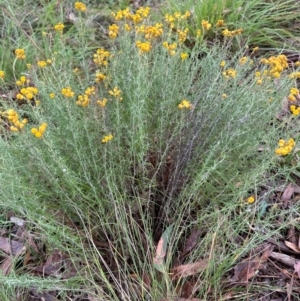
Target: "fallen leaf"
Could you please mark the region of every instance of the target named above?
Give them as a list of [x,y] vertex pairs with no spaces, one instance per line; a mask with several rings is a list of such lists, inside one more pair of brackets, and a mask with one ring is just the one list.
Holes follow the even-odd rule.
[[173,273],[172,277],[173,279],[187,277],[193,275],[194,275],[203,271],[207,268],[209,260],[208,259],[204,259],[193,263],[187,264],[178,266],[173,268],[171,271]]
[[161,272],[165,272],[164,258],[165,258],[167,248],[169,240],[170,240],[171,234],[174,224],[170,224],[172,225],[168,226],[162,235],[158,243],[156,251],[156,254],[153,260],[154,267],[159,271]]
[[23,243],[19,242],[15,240],[10,240],[9,238],[1,237],[0,238],[0,249],[9,255],[16,255],[20,253],[26,249]]
[[295,252],[300,253],[300,249],[295,244],[288,241],[286,241],[284,242],[286,246],[293,250]]
[[270,255],[270,258],[274,259],[286,265],[287,266],[294,268],[295,262],[296,264],[296,259],[292,257],[285,254],[274,252],[273,251]]
[[184,256],[190,252],[197,244],[198,243],[198,239],[201,233],[201,230],[197,229],[197,227],[194,227],[191,232],[191,233],[187,239],[184,245],[184,247],[180,256],[180,259],[184,258]]
[[296,273],[297,271],[297,273],[300,278],[300,260],[297,260],[294,264],[294,269]]
[[234,275],[231,280],[233,282],[246,282],[254,276],[255,276],[256,272],[259,268],[262,262],[261,261],[259,258],[255,258],[251,260],[250,259],[250,258],[238,264],[234,267]]
[[9,255],[2,263],[0,267],[0,271],[1,270],[3,275],[5,276],[9,275],[12,269],[13,265],[13,261],[11,257]]

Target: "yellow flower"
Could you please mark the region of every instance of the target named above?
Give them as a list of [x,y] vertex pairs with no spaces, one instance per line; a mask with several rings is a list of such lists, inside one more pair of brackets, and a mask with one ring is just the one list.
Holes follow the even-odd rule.
[[250,205],[251,204],[255,202],[255,197],[254,196],[249,196],[251,197],[248,197],[247,201]]
[[51,93],[50,92],[49,97],[53,99],[55,97],[55,93]]
[[19,59],[25,59],[26,57],[25,50],[23,49],[16,49],[15,52],[16,58]]
[[72,91],[71,87],[65,87],[67,88],[63,88],[61,91],[61,92],[65,97],[70,98],[74,96],[74,92]]
[[102,143],[106,143],[111,140],[113,139],[113,135],[109,134],[109,135],[104,136],[102,140]]
[[38,61],[37,64],[39,67],[43,68],[47,66],[47,62],[45,61]]
[[227,94],[223,93],[225,94],[222,94],[222,98],[224,99],[227,98]]
[[113,24],[109,26],[109,30],[108,34],[111,39],[115,39],[118,36],[119,28],[116,24]]
[[255,47],[254,47],[252,51],[254,52],[258,51],[259,47],[257,46]]
[[222,62],[221,60],[220,67],[225,67],[226,63],[224,59]]
[[291,88],[290,91],[291,94],[294,95],[298,95],[299,94],[299,90],[296,88]]
[[107,103],[107,99],[105,98],[101,99],[103,100],[97,100],[97,104],[101,107],[104,108],[105,107]]
[[202,20],[202,22],[201,23],[203,28],[207,30],[209,30],[210,29],[212,25],[207,21],[206,20]]
[[183,51],[180,55],[182,60],[183,61],[188,58],[188,53],[184,52]]
[[263,81],[261,80],[263,79],[258,79],[256,83],[258,84],[256,85],[261,85]]
[[288,97],[288,99],[292,102],[296,101],[296,97],[292,94],[289,94]]
[[63,25],[65,24],[59,23],[55,25],[54,28],[55,30],[61,33],[63,33],[63,30],[65,26]]
[[220,19],[222,20],[218,20],[216,24],[217,27],[221,27],[224,26],[224,20]]
[[231,68],[230,68],[226,70],[222,73],[225,78],[230,78],[228,77],[235,78],[237,74],[237,71]]
[[193,108],[192,104],[187,100],[185,99],[183,100],[182,100],[180,104],[179,103],[178,107],[180,110],[185,109],[191,109]]
[[243,57],[239,60],[240,65],[242,65],[242,66],[247,62],[248,58],[245,56]]
[[43,135],[47,127],[47,124],[46,123],[42,123],[39,127],[37,130],[37,128],[33,128],[31,129],[31,133],[37,138],[41,138]]
[[111,56],[110,52],[105,50],[102,48],[97,50],[96,54],[94,54],[94,63],[99,66],[107,66],[108,62],[108,58]]
[[75,2],[75,8],[78,12],[79,11],[85,12],[87,10],[86,5],[81,2]]
[[278,147],[275,151],[276,154],[282,156],[284,156],[290,154],[293,150],[296,144],[293,138],[291,138],[287,141],[280,139],[278,142]]
[[106,76],[102,73],[98,72],[95,74],[95,82],[98,83],[103,82],[101,81],[105,80]]
[[199,28],[196,33],[196,37],[199,38],[201,35],[201,30]]
[[117,87],[114,87],[112,91],[111,89],[109,92],[110,95],[114,96],[114,97],[119,99],[121,102],[123,98],[121,96],[122,91]]
[[0,71],[0,79],[4,79],[5,75],[5,72],[1,70]]
[[146,53],[150,51],[152,47],[150,43],[151,42],[144,42],[138,41],[137,40],[136,45],[139,49],[140,53]]

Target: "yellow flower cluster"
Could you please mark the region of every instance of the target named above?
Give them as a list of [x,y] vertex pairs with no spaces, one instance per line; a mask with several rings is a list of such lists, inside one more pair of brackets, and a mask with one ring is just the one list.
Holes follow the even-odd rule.
[[124,99],[121,97],[122,92],[118,87],[114,87],[113,90],[109,90],[109,94],[118,99],[121,101]]
[[191,109],[193,108],[192,104],[187,100],[185,99],[183,100],[182,100],[180,104],[179,103],[178,107],[180,110],[185,109]]
[[162,44],[164,48],[166,48],[171,56],[174,56],[176,52],[175,49],[177,48],[177,44],[176,43],[170,44],[167,42],[163,42],[163,44]]
[[291,113],[295,116],[298,116],[300,113],[300,107],[298,107],[295,105],[291,105],[290,108]]
[[47,65],[51,65],[52,64],[52,60],[48,59],[47,61],[41,60],[43,61],[38,61],[37,64],[40,68],[43,68],[47,66]]
[[107,51],[102,48],[97,50],[96,54],[94,54],[94,63],[98,66],[107,66],[108,62],[108,57],[109,59],[111,55],[109,51]]
[[139,49],[140,54],[141,53],[145,53],[149,52],[152,48],[151,43],[149,42],[144,42],[138,41],[137,40],[136,45]]
[[87,10],[86,5],[81,2],[75,2],[75,8],[78,12],[79,11],[85,12]]
[[132,20],[134,24],[140,23],[143,19],[147,18],[150,12],[150,8],[148,7],[141,7],[135,12],[137,13],[133,14],[131,13],[129,8],[127,8],[123,10],[118,11],[117,13],[113,13],[111,14],[117,22],[123,19]]
[[189,30],[188,28],[185,28],[183,31],[178,29],[177,32],[177,33],[179,37],[179,43],[184,43],[185,39],[186,40]]
[[145,35],[145,39],[149,40],[155,38],[162,36],[163,32],[163,24],[159,23],[157,23],[153,26],[150,26],[146,27],[143,31]]
[[5,75],[5,72],[2,70],[0,70],[0,79],[4,79]]
[[238,29],[231,31],[227,29],[223,30],[222,32],[223,36],[228,37],[232,37],[240,34],[244,31],[243,30],[241,27],[240,29]]
[[277,57],[273,56],[272,56],[268,59],[265,58],[261,59],[261,63],[270,66],[269,75],[273,77],[274,78],[278,78],[280,77],[282,72],[287,68],[288,68],[288,64],[287,57],[284,55],[278,55]]
[[54,26],[54,30],[58,32],[63,33],[63,31],[64,27],[65,27],[63,23],[59,23]]
[[239,60],[239,64],[242,66],[246,64],[245,63],[248,61],[248,57],[245,56],[243,57]]
[[108,34],[111,39],[115,39],[117,37],[119,32],[119,27],[115,24],[113,24],[109,26],[109,30]]
[[237,74],[237,71],[235,69],[231,68],[230,68],[226,70],[222,73],[225,78],[228,79],[231,77],[231,78],[235,78]]
[[31,129],[31,133],[37,138],[42,138],[47,127],[47,124],[46,123],[42,123],[38,128],[35,128],[35,127]]
[[212,24],[205,20],[202,20],[201,24],[202,26],[205,30],[209,30],[211,28]]
[[19,80],[16,81],[16,85],[18,86],[22,86],[26,84],[28,85],[30,81],[28,81],[30,80],[25,77],[27,76],[21,76]]
[[21,48],[22,49],[17,49],[15,50],[15,54],[17,59],[24,59],[22,60],[26,59],[26,57],[25,50]]
[[106,77],[103,73],[99,72],[96,72],[95,77],[95,82],[98,83],[99,83],[106,79]]
[[295,146],[295,142],[293,138],[291,138],[287,141],[280,139],[278,143],[278,147],[275,151],[276,154],[279,155],[283,156],[287,155],[292,152]]
[[97,102],[96,102],[100,107],[104,108],[105,107],[107,103],[107,99],[105,98],[101,99],[103,100],[97,100]]
[[65,97],[70,98],[74,97],[74,92],[73,92],[71,87],[69,86],[70,87],[63,88],[61,91],[61,92]]
[[38,93],[38,89],[35,87],[25,87],[20,90],[20,93],[17,93],[16,98],[19,100],[25,100],[29,101],[33,99]]
[[289,73],[289,78],[292,79],[296,79],[300,78],[300,72],[294,72],[290,74]]
[[247,198],[247,202],[250,204],[254,203],[255,201],[255,197],[253,196],[251,196]]
[[89,105],[90,101],[90,96],[95,95],[96,91],[95,87],[93,86],[86,88],[86,89],[83,95],[79,95],[77,99],[76,103],[78,106],[87,107]]
[[1,117],[3,117],[7,119],[9,123],[10,129],[10,131],[14,132],[18,132],[23,129],[26,124],[28,123],[28,120],[29,119],[25,118],[21,121],[19,120],[19,116],[17,112],[13,109],[8,109],[10,110],[7,110],[2,113],[1,112]]
[[109,135],[104,136],[102,140],[102,143],[106,143],[111,140],[113,139],[113,135],[109,134]]
[[187,59],[188,57],[188,53],[184,52],[183,51],[180,55],[180,56],[182,60],[183,61]]
[[225,23],[223,19],[221,19],[217,21],[216,26],[217,27],[222,27],[226,24]]
[[165,14],[165,22],[172,28],[176,27],[175,26],[175,23],[176,21],[185,20],[191,16],[191,13],[188,11],[187,11],[183,14],[179,13],[181,12],[176,12],[172,15],[168,14]]
[[288,95],[288,99],[293,102],[296,101],[296,98],[299,98],[300,100],[299,89],[295,88],[291,88],[290,90],[290,94]]

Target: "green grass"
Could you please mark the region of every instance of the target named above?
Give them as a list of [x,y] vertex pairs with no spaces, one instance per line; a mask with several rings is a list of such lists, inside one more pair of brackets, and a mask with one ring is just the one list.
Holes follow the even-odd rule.
[[[297,130],[287,125],[295,122],[295,117],[287,117],[285,125],[274,118],[280,110],[282,101],[295,84],[287,75],[290,71],[283,71],[280,79],[264,78],[262,85],[257,85],[256,71],[270,70],[256,59],[243,65],[238,62],[249,50],[245,47],[231,53],[233,40],[217,41],[210,47],[199,41],[191,48],[177,42],[178,37],[165,26],[163,36],[153,40],[151,52],[141,54],[135,42],[145,40],[143,35],[123,30],[121,20],[119,37],[112,41],[106,36],[107,26],[99,29],[93,21],[95,16],[101,20],[108,20],[108,13],[91,6],[86,14],[75,12],[76,23],[66,22],[65,11],[74,4],[67,1],[58,6],[55,1],[48,1],[30,10],[20,3],[11,4],[7,1],[2,3],[5,8],[2,12],[1,68],[7,75],[0,83],[2,120],[0,145],[1,227],[6,235],[15,236],[18,227],[10,221],[9,215],[24,219],[26,224],[25,237],[31,237],[40,248],[38,253],[29,249],[32,245],[25,245],[31,257],[26,265],[25,253],[14,259],[9,275],[0,274],[2,300],[17,300],[19,294],[28,295],[35,289],[39,292],[52,291],[60,295],[62,299],[84,292],[98,300],[157,300],[181,296],[186,279],[173,280],[169,273],[183,250],[183,246],[193,228],[201,230],[199,242],[180,264],[196,262],[202,259],[209,259],[208,268],[193,278],[199,288],[193,297],[208,300],[222,300],[228,292],[226,281],[232,268],[244,257],[268,238],[284,231],[291,225],[297,225],[294,215],[298,209],[298,205],[292,210],[285,210],[285,223],[273,227],[282,210],[265,211],[265,206],[273,195],[273,189],[263,190],[266,186],[282,177],[293,177],[299,173],[298,162],[292,154],[283,159],[275,155],[278,139],[294,137],[297,143]],[[63,280],[53,277],[44,277],[33,270],[40,264],[44,265],[47,258],[58,250],[69,258],[74,276]],[[152,263],[158,242],[165,229],[173,224],[163,274]],[[19,89],[15,83],[24,74],[38,90],[35,102],[19,102],[15,97]],[[11,123],[4,112],[11,109],[17,112],[20,120],[27,117],[28,123],[17,133],[10,131]],[[107,67],[94,65],[94,54],[102,46],[111,53]],[[90,96],[90,103],[85,108],[76,104],[78,95],[82,95],[90,86],[95,86],[95,94]],[[165,41],[178,43],[175,56],[171,56],[161,44]],[[30,132],[33,127],[38,128],[43,122],[48,125],[40,140]],[[25,48],[26,61],[14,59],[15,48]],[[54,31],[53,26],[59,22],[66,23],[63,35]],[[100,83],[94,83],[97,70],[105,74],[107,79]],[[60,90],[70,86],[75,96],[67,99]],[[229,68],[237,70],[236,77],[225,78],[223,72]],[[109,94],[114,87],[120,88],[122,100]],[[37,61],[51,59],[52,63],[43,68],[38,67]],[[178,106],[185,98],[192,107],[180,110]],[[254,36],[249,31],[242,40],[253,42]],[[97,99],[109,99],[104,108],[97,104]],[[245,201],[252,194],[258,199],[251,205]],[[183,61],[180,57],[181,52],[188,52],[189,58]],[[103,144],[102,138],[111,134],[113,139]],[[199,20],[205,19],[208,7],[199,16]],[[27,13],[23,19],[19,18],[25,8]],[[113,3],[107,1],[104,7],[111,7]],[[145,19],[145,25],[153,24],[151,20]],[[226,60],[226,67],[220,67],[222,60]],[[249,294],[255,291],[255,287],[249,287]],[[257,226],[265,231],[252,231]],[[244,300],[248,296],[242,295],[238,300]],[[125,3],[117,2],[122,9]]]

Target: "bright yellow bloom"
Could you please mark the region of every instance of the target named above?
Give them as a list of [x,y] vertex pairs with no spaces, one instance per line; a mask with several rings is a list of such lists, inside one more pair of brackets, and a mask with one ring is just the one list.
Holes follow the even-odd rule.
[[261,80],[263,79],[259,79],[256,81],[257,85],[261,85],[263,81]]
[[31,133],[37,138],[41,138],[43,135],[47,127],[47,124],[46,123],[42,123],[39,127],[40,128],[35,128],[35,127],[31,129]]
[[163,42],[163,44],[162,44],[164,48],[166,48],[171,56],[174,56],[176,52],[175,53],[176,46],[177,48],[177,43],[170,44],[167,42]]
[[298,116],[300,113],[300,107],[296,107],[295,105],[291,105],[290,108],[291,113],[295,116]]
[[184,52],[183,51],[180,55],[182,60],[183,61],[188,58],[188,53]]
[[279,155],[284,156],[290,154],[293,150],[296,144],[293,138],[291,138],[287,141],[280,139],[278,143],[278,147],[275,151],[276,154]]
[[122,92],[118,87],[114,87],[113,90],[109,90],[109,94],[118,99],[121,101],[124,99],[121,97]]
[[47,62],[45,61],[38,61],[37,64],[39,67],[43,68],[47,66]]
[[251,204],[255,202],[255,197],[254,196],[250,196],[247,200],[248,203]]
[[248,58],[245,56],[243,57],[239,60],[240,65],[242,65],[242,66],[247,62]]
[[224,25],[224,20],[220,19],[222,20],[218,20],[216,24],[217,27],[223,27]]
[[178,108],[182,110],[183,109],[191,109],[193,108],[192,104],[187,100],[185,99],[183,100],[182,100],[180,104],[179,103]]
[[85,94],[83,95],[79,95],[76,102],[77,105],[83,107],[87,107],[89,105],[90,101],[89,97],[87,97],[89,96]]
[[96,102],[100,107],[104,108],[105,107],[107,103],[107,99],[105,98],[101,99],[103,100],[97,100],[97,102]]
[[86,5],[81,2],[75,2],[75,9],[78,11],[85,12],[87,10]]
[[4,79],[5,75],[5,72],[1,70],[0,71],[0,79]]
[[292,73],[288,76],[290,79],[295,79],[300,78],[300,72],[294,72]]
[[52,100],[55,96],[55,93],[50,93],[49,96]]
[[299,95],[299,90],[296,88],[291,88],[290,91],[291,94],[294,95]]
[[236,30],[230,31],[227,29],[223,30],[222,32],[223,36],[228,37],[233,37],[233,36],[241,34],[243,31],[243,29],[241,28]]
[[26,57],[25,50],[23,49],[16,49],[15,52],[16,58],[19,59],[25,59]]
[[184,43],[185,39],[186,40],[188,32],[189,31],[187,27],[184,31],[178,30],[177,29],[177,33],[179,37],[179,43]]
[[231,68],[230,68],[226,70],[222,73],[225,78],[227,78],[227,79],[231,77],[231,78],[235,78],[237,74],[237,71]]
[[152,48],[151,43],[149,42],[144,42],[138,41],[137,40],[136,45],[139,49],[140,54],[141,53],[145,53],[149,52]]
[[209,30],[211,27],[212,26],[211,23],[207,22],[209,21],[204,20],[203,19],[201,23],[203,28],[207,30]]
[[85,95],[89,96],[94,95],[95,95],[95,87],[94,86],[86,88],[85,93]]
[[102,143],[106,143],[111,140],[113,139],[113,135],[109,134],[109,135],[104,136],[102,140]]
[[109,30],[108,34],[111,39],[115,39],[117,37],[119,32],[119,27],[115,24],[113,24],[109,26]]
[[74,92],[72,91],[71,87],[65,87],[67,88],[63,88],[61,91],[61,92],[65,97],[70,98],[74,96]]
[[111,55],[109,51],[107,51],[102,48],[97,50],[96,54],[94,54],[94,63],[99,66],[107,66],[108,62],[108,57],[109,59]]
[[105,80],[106,76],[102,73],[98,72],[95,74],[95,82],[98,83],[103,82],[101,81]]
[[252,51],[254,52],[258,51],[259,47],[257,46],[255,47],[254,47]]
[[145,38],[148,40],[159,37],[163,34],[163,24],[161,23],[156,23],[155,26],[149,26],[143,29],[145,30],[141,31],[145,34]]
[[65,27],[63,23],[59,23],[55,25],[54,28],[55,30],[61,33],[63,33],[63,31],[64,27]]
[[224,59],[222,62],[221,60],[220,67],[225,67],[226,63]]

